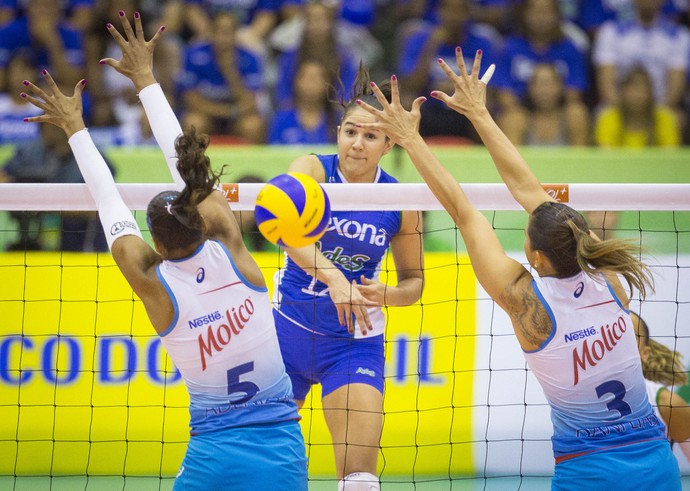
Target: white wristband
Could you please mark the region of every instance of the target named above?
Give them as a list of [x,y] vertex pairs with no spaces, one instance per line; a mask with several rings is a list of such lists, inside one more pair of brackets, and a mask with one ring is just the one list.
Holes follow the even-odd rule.
[[160,84],[153,84],[146,87],[140,91],[139,97],[143,106],[153,133],[156,140],[163,153],[174,181],[181,189],[185,184],[176,168],[177,162],[177,158],[175,148],[175,142],[178,136],[182,134],[182,129],[177,118],[163,92]]
[[87,130],[84,129],[73,134],[69,141],[69,143],[85,182],[96,204],[107,242],[110,249],[117,238],[128,235],[135,235],[142,238],[140,230],[133,215],[120,196],[111,173],[105,161],[93,142]]

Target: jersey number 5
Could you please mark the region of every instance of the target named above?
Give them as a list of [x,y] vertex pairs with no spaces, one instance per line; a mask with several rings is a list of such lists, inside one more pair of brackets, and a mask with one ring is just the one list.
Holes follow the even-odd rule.
[[254,362],[249,362],[227,370],[228,395],[239,394],[243,393],[245,396],[237,400],[233,401],[233,404],[242,404],[248,401],[259,391],[259,387],[255,384],[249,381],[240,381],[240,376],[254,370]]

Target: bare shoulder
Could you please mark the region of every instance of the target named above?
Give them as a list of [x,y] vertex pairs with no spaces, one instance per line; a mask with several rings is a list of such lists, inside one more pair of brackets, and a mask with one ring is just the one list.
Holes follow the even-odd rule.
[[550,318],[544,306],[537,296],[532,286],[532,277],[527,270],[506,287],[499,297],[499,302],[509,315],[517,338],[524,350],[534,350],[541,346],[551,333],[553,325]]
[[318,182],[325,182],[325,171],[321,162],[317,156],[313,154],[307,154],[309,155],[304,155],[297,158],[291,163],[288,169],[289,172],[298,172],[309,175],[314,178]]

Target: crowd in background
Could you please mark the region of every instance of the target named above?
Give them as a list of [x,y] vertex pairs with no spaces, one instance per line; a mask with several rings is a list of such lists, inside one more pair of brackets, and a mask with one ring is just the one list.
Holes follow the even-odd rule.
[[[24,118],[36,114],[36,108],[21,98],[23,79],[36,80],[39,69],[47,68],[67,91],[83,78],[88,80],[83,109],[93,138],[100,146],[155,144],[132,84],[116,71],[98,64],[100,59],[119,56],[117,48],[105,27],[110,22],[119,28],[119,11],[139,11],[152,32],[165,25],[165,33],[155,52],[154,72],[185,128],[191,126],[229,142],[260,144],[333,144],[342,97],[346,99],[360,62],[381,82],[396,73],[406,103],[433,90],[452,91],[436,60],[442,58],[454,66],[456,46],[461,46],[469,67],[476,50],[482,49],[485,67],[494,62],[498,68],[490,84],[488,105],[504,131],[515,144],[548,146],[591,145],[622,147],[690,145],[690,94],[689,87],[690,40],[688,0],[101,0],[0,0],[0,144],[17,144],[17,153],[0,173],[0,181],[76,182],[81,176],[62,167],[75,168],[68,152],[37,125],[23,123]],[[479,139],[466,120],[432,97],[422,108],[421,135],[457,143],[476,143]],[[39,148],[52,157],[52,168],[37,171],[33,181],[21,159],[35,158]]]
[[[104,26],[108,21],[118,26],[118,11],[140,11],[148,28],[167,27],[161,46],[156,51],[155,71],[184,125],[234,141],[271,144],[332,143],[339,98],[348,91],[361,61],[378,81],[396,73],[408,101],[447,83],[435,60],[441,58],[454,63],[454,47],[461,46],[469,60],[477,49],[484,51],[484,66],[495,62],[498,69],[491,84],[490,105],[505,132],[518,144],[535,145],[673,146],[688,142],[690,35],[687,0],[197,0],[0,0],[0,143],[18,143],[38,137],[39,127],[22,123],[35,109],[19,97],[24,79],[33,79],[38,68],[48,68],[63,85],[72,87],[82,77],[90,82],[85,112],[96,139],[101,144],[150,144],[151,136],[130,83],[114,71],[98,65],[98,61],[117,52]],[[421,131],[424,136],[456,137],[459,141],[477,141],[467,122],[432,99],[424,105]]]

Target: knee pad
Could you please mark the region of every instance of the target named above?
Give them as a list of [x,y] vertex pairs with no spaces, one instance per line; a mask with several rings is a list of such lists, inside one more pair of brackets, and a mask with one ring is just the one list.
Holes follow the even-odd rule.
[[338,491],[380,491],[380,485],[378,477],[370,473],[362,472],[355,472],[344,477],[338,484]]

